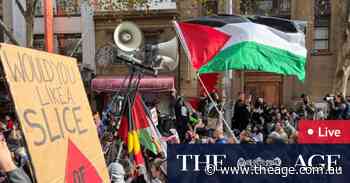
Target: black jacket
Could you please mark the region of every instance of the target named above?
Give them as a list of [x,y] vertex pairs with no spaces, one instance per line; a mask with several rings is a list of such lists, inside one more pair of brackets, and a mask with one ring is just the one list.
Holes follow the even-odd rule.
[[247,125],[250,121],[250,110],[249,112],[247,105],[243,102],[245,101],[238,100],[235,105],[234,108],[234,116],[232,121],[233,123],[232,127],[239,129],[240,131],[245,129]]

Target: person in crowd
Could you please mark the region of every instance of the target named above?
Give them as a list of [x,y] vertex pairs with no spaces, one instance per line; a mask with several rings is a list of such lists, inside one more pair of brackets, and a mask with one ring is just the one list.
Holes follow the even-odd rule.
[[246,100],[245,96],[246,95],[242,92],[239,93],[239,98],[236,102],[234,108],[234,115],[232,121],[232,127],[237,129],[240,131],[244,130],[249,122],[250,122],[250,113],[248,104],[249,100]]
[[344,109],[342,118],[345,120],[349,120],[350,118],[350,97],[348,96],[347,96],[344,101],[345,105],[345,109]]
[[196,112],[192,112],[190,115],[189,119],[189,123],[191,128],[194,129],[194,128],[199,122],[199,117],[197,113]]
[[146,171],[144,166],[143,166],[140,165],[136,167],[135,173],[131,182],[132,183],[147,183],[148,179],[147,181]]
[[213,137],[208,140],[208,143],[215,144],[226,144],[228,143],[227,139],[224,135],[224,133],[222,129],[216,129],[213,133]]
[[1,132],[6,130],[6,125],[4,121],[0,120],[0,130]]
[[263,143],[264,139],[263,130],[261,125],[256,125],[253,129],[252,133],[251,134],[251,138],[258,144],[259,144]]
[[175,109],[176,117],[176,129],[179,134],[180,140],[181,142],[185,140],[185,136],[188,129],[188,125],[190,117],[190,112],[188,108],[185,104],[185,102],[183,98],[181,97],[180,96],[176,105],[176,111]]
[[334,96],[332,95],[327,95],[324,99],[328,104],[329,108],[329,112],[328,119],[331,120],[338,120],[343,119],[347,106],[347,105],[343,96],[341,93],[338,93],[338,94]]
[[299,112],[301,117],[302,115],[303,119],[314,120],[315,118],[316,110],[314,105],[311,101],[310,97],[308,95],[304,94],[301,95],[302,102],[299,107]]
[[151,178],[151,183],[163,183],[166,181],[165,172],[164,174],[165,170],[164,172],[163,167],[162,165],[166,162],[164,160],[160,159],[155,159],[151,164],[151,174],[152,180]]
[[204,124],[207,125],[208,123],[209,108],[210,102],[210,98],[207,96],[203,98],[200,102],[199,108],[199,112],[201,112],[202,119]]
[[187,144],[194,144],[195,133],[191,130],[188,130],[185,135],[185,138],[184,143]]
[[274,129],[274,125],[275,123],[277,118],[275,113],[272,111],[275,111],[271,108],[269,108],[266,112],[264,116],[265,122],[263,126],[264,128],[264,134],[270,134],[273,130]]
[[325,120],[326,119],[326,115],[324,111],[325,110],[323,110],[320,108],[316,108],[316,113],[315,120]]
[[267,107],[266,103],[265,103],[263,98],[262,97],[258,97],[254,105],[254,108],[252,110],[252,123],[261,125],[264,124],[265,120],[264,119],[263,114]]
[[252,127],[249,123],[249,125],[247,125],[246,129],[241,132],[240,135],[240,143],[243,144],[254,144],[255,142],[255,141],[252,137]]
[[288,141],[288,136],[286,132],[284,130],[283,125],[279,122],[275,124],[275,130],[270,134],[271,136],[277,138],[274,140],[278,140],[284,143],[287,143]]
[[294,133],[290,135],[288,142],[290,144],[297,144],[298,142],[298,133],[296,130]]
[[288,137],[289,137],[296,132],[296,130],[294,126],[290,123],[290,117],[283,119],[283,122],[282,123],[284,127],[284,131],[285,131]]
[[125,183],[124,178],[125,174],[124,167],[119,163],[115,161],[116,162],[112,162],[108,167],[110,177],[111,181],[111,183]]
[[8,180],[9,183],[31,183],[31,181],[28,175],[21,169],[16,166],[14,160],[13,162],[11,153],[8,148],[4,138],[2,137],[0,140],[0,170],[6,173]]
[[6,125],[6,129],[9,130],[13,130],[14,128],[14,122],[10,116],[8,115],[5,116]]
[[93,114],[93,118],[97,129],[98,135],[100,139],[102,138],[105,132],[105,127],[101,119],[99,112],[94,112]]
[[229,136],[227,139],[227,144],[238,144],[239,143],[237,139],[232,136]]

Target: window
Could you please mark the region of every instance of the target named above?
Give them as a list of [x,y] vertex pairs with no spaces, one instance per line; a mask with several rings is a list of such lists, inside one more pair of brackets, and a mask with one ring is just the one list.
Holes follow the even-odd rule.
[[273,0],[273,16],[279,17],[282,18],[290,19],[291,13],[291,0]]
[[254,0],[241,0],[240,3],[240,8],[241,14],[246,15],[252,15],[271,16],[283,18],[290,19],[291,11],[291,0],[258,0],[260,1]]
[[35,35],[34,38],[33,44],[33,48],[44,51],[45,49],[45,45],[44,36],[42,35]]
[[78,0],[56,0],[57,11],[57,15],[60,16],[75,16],[75,15],[79,16],[80,14],[80,8]]
[[82,49],[81,34],[57,34],[56,37],[58,44],[58,53],[63,55],[70,56],[71,56],[77,59],[78,63],[82,63]]
[[[53,11],[55,16],[80,16],[80,5],[79,0],[52,0],[53,2]],[[43,0],[39,0],[36,6],[35,11],[35,15],[38,16],[43,16],[44,11],[43,13],[44,7]]]
[[329,44],[330,46],[330,33],[331,13],[330,0],[315,0],[315,12],[314,33],[314,52],[317,53],[326,53],[330,51]]
[[212,0],[208,0],[206,1],[205,2],[203,7],[205,10],[205,14],[207,15],[218,14],[218,1]]
[[[56,34],[54,38],[55,42],[55,52],[62,55],[71,56],[71,55],[74,49],[75,51],[73,57],[77,59],[78,63],[82,63],[82,45],[80,40],[82,35],[78,34]],[[45,50],[45,43],[44,36],[42,35],[35,35],[34,38],[34,43],[33,47],[36,49],[41,50]]]

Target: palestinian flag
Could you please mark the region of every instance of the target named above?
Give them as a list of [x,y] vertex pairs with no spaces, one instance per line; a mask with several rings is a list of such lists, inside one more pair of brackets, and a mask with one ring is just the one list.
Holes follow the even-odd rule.
[[157,146],[154,142],[150,133],[149,125],[145,110],[143,107],[141,96],[138,94],[136,94],[133,105],[130,105],[132,101],[128,101],[130,107],[127,107],[125,115],[122,117],[120,126],[118,132],[118,134],[127,145],[129,154],[133,154],[136,164],[143,164],[144,162],[142,155],[141,145],[155,154],[159,153],[157,152]]
[[[305,39],[304,35],[299,33],[292,35],[265,25],[254,23],[248,20],[232,21],[234,18],[227,16],[213,18],[212,20],[199,19],[192,21],[179,23],[175,22],[176,31],[184,48],[188,58],[192,64],[194,68],[198,70],[199,74],[223,72],[229,70],[242,70],[259,71],[275,73],[286,75],[295,75],[298,79],[303,81],[305,78],[305,67],[307,52],[305,47],[300,40]],[[295,35],[300,35],[296,40]]]

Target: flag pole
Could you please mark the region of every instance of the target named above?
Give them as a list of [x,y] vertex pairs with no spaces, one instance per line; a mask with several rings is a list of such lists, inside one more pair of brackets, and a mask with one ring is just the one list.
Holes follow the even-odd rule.
[[[197,77],[199,80],[204,89],[207,94],[209,98],[214,104],[215,108],[219,114],[219,117],[222,117],[224,124],[236,142],[238,142],[238,141],[233,132],[229,126],[226,120],[225,120],[223,115],[222,114],[222,110],[221,112],[217,106],[217,103],[213,100],[208,91],[208,89],[207,89],[199,75],[198,71],[197,73]],[[184,36],[180,30],[180,27],[177,21],[172,21],[172,22],[175,27],[175,31],[179,38],[180,42],[184,49],[186,55],[188,59],[189,62],[190,60],[190,53],[186,43],[185,42]]]
[[[200,77],[199,73],[197,71],[197,77],[199,80],[201,84],[208,96],[212,103],[213,103],[216,110],[219,114],[219,117],[224,115],[223,114],[221,110],[220,111],[217,104],[210,95],[210,94],[203,81]],[[229,126],[225,118],[222,118],[223,122],[225,126],[228,130],[230,134],[234,139],[237,143],[238,141],[238,140]]]
[[118,153],[115,161],[118,162],[119,162],[123,147],[124,142],[122,140],[121,143],[119,145]]

